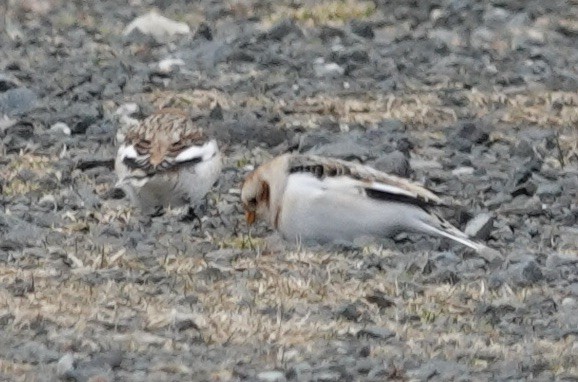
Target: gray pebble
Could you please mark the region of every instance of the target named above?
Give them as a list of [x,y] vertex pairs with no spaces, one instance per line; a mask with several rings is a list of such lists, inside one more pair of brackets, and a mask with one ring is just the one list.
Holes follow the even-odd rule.
[[371,165],[377,170],[385,172],[389,174],[395,175],[406,178],[410,176],[412,171],[410,165],[408,158],[400,151],[395,151],[381,156]]
[[280,371],[276,371],[274,370],[272,371],[268,371],[262,372],[257,374],[257,378],[259,381],[270,382],[282,382],[286,381],[286,379],[284,373]]
[[557,182],[552,182],[548,183],[540,183],[537,188],[535,194],[541,197],[555,197],[560,196],[561,192],[562,194],[562,189],[561,185]]
[[317,373],[313,376],[315,381],[324,382],[334,382],[341,381],[342,379],[342,375],[340,372],[336,371],[325,371]]
[[0,93],[0,115],[5,114],[9,116],[25,113],[35,108],[38,102],[38,97],[35,92],[27,88],[16,88],[8,90],[3,93]]
[[370,22],[359,20],[353,20],[350,25],[351,29],[352,32],[357,35],[368,39],[373,39],[375,35],[374,33],[372,24]]
[[57,373],[59,377],[64,378],[68,376],[70,372],[74,370],[75,366],[75,362],[74,357],[71,353],[68,353],[61,357],[57,364]]
[[358,143],[348,140],[344,140],[314,147],[309,152],[309,154],[332,157],[348,160],[366,158],[370,153],[368,148],[360,145]]
[[465,228],[464,232],[469,236],[476,239],[481,240],[487,240],[490,236],[491,232],[493,228],[494,220],[493,216],[487,213],[483,213],[478,215],[473,219],[468,222]]

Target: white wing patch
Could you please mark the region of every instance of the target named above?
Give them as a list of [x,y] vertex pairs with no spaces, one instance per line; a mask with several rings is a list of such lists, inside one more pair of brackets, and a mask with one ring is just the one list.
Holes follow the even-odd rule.
[[199,158],[201,161],[205,161],[209,159],[214,155],[217,150],[216,143],[213,141],[211,141],[202,146],[193,146],[188,148],[184,150],[175,157],[175,162],[184,162],[192,160]]
[[392,185],[382,183],[374,181],[364,187],[373,189],[377,191],[381,191],[387,193],[395,194],[399,195],[403,195],[414,198],[417,198],[417,194],[415,192],[411,192],[405,189]]
[[133,145],[124,145],[124,144],[119,148],[118,152],[121,159],[127,158],[131,158],[135,159],[139,156],[136,150]]

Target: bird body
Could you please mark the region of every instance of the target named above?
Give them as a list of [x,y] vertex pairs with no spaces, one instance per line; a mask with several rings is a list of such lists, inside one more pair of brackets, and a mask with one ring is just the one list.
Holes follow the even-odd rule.
[[146,213],[151,213],[161,208],[176,207],[199,202],[209,191],[220,175],[222,166],[221,155],[216,141],[206,136],[201,129],[196,128],[188,116],[177,109],[163,109],[153,114],[140,123],[127,131],[117,153],[115,164],[115,170],[118,177],[117,187],[122,188],[128,195],[132,202]]
[[433,206],[448,206],[436,195],[419,185],[408,180],[384,173],[367,166],[331,158],[297,154],[284,154],[266,163],[247,176],[242,189],[241,197],[250,224],[257,218],[265,220],[288,240],[321,242],[351,241],[360,236],[390,237],[402,231],[408,231],[446,237],[477,250],[487,247],[468,238],[465,234],[433,212]]

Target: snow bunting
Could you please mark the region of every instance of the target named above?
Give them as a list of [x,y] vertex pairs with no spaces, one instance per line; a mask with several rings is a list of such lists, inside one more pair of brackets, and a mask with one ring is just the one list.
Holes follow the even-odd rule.
[[124,190],[133,202],[147,214],[155,212],[162,208],[183,206],[198,202],[206,195],[218,178],[222,167],[221,155],[216,141],[207,137],[201,129],[196,128],[190,118],[182,111],[175,109],[163,109],[153,114],[137,125],[128,128],[119,147],[115,163],[115,169],[119,180],[116,186]]
[[252,224],[258,218],[264,220],[281,233],[285,239],[323,243],[339,240],[351,241],[360,236],[392,236],[402,231],[409,231],[446,237],[479,251],[488,247],[470,239],[461,231],[432,212],[432,206],[447,206],[440,198],[428,190],[405,179],[390,175],[366,166],[331,158],[297,154],[283,154],[264,164],[248,175],[242,187],[241,196],[248,224]]

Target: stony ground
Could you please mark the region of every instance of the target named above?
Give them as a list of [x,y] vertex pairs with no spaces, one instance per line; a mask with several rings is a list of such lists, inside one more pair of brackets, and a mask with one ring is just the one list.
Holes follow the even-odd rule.
[[[572,1],[365,1],[343,0],[299,1],[237,0],[222,1],[10,0],[0,5],[0,175],[0,381],[161,381],[297,380],[302,381],[461,380],[578,380],[578,3]],[[476,234],[502,253],[505,259],[483,259],[456,245],[432,238],[404,235],[388,240],[322,248],[294,248],[262,226],[248,232],[239,205],[239,186],[245,173],[267,158],[290,149],[361,161],[424,183],[434,191],[459,200],[471,214],[452,214],[456,225],[476,216],[482,223]],[[192,111],[196,122],[217,134],[228,158],[222,178],[209,199],[201,227],[174,214],[144,218],[113,190],[115,137],[133,102],[139,110],[129,117],[139,119],[158,108],[170,106]],[[166,17],[191,27],[172,37],[122,32],[136,18],[155,8]]]

